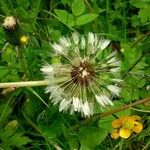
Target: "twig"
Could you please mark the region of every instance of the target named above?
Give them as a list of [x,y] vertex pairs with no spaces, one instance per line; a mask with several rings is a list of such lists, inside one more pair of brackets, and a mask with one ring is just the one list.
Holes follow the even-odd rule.
[[80,128],[80,127],[90,123],[91,122],[93,122],[102,118],[118,112],[125,110],[131,107],[145,103],[149,101],[150,101],[150,97],[148,98],[144,98],[146,99],[139,100],[135,102],[121,107],[116,109],[114,109],[110,111],[105,112],[97,114],[90,118],[88,118],[83,121],[79,124],[74,125],[68,129],[70,130],[68,131],[76,130]]

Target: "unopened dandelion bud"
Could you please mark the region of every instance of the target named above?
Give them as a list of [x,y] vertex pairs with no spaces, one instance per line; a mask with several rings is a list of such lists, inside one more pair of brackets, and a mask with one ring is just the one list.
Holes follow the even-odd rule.
[[18,18],[17,20],[14,16],[7,16],[4,20],[3,25],[2,25],[6,35],[6,38],[7,42],[8,42],[13,45],[16,46],[22,45],[22,44],[24,41],[26,44],[27,40],[26,38],[26,42],[24,37],[21,42],[21,38],[20,40],[21,36],[22,38],[23,32],[20,26],[19,22]]
[[4,19],[3,27],[7,29],[15,29],[15,27],[17,23],[17,22],[16,18],[12,16],[9,16]]

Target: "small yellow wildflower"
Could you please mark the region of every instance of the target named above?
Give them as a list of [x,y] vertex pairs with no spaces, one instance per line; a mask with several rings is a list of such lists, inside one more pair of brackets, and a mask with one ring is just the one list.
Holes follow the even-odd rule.
[[20,37],[20,41],[22,45],[24,45],[28,44],[29,38],[25,35],[24,35]]
[[115,139],[118,139],[119,138],[119,134],[117,129],[116,129],[111,133],[111,137]]
[[112,138],[117,139],[120,137],[125,138],[129,138],[133,132],[137,133],[137,134],[141,132],[143,130],[143,126],[142,124],[138,122],[138,121],[142,118],[136,115],[132,115],[134,116],[123,116],[118,119],[114,120],[112,123],[112,127],[115,128],[112,132],[111,135]]

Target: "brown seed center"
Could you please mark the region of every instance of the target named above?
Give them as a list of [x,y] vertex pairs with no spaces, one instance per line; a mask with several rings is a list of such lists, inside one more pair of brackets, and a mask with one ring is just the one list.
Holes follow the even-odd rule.
[[95,74],[94,70],[92,66],[92,65],[87,62],[81,62],[79,66],[73,66],[71,73],[72,81],[77,84],[80,85],[84,86],[87,85],[85,86],[89,85],[89,82],[94,78]]

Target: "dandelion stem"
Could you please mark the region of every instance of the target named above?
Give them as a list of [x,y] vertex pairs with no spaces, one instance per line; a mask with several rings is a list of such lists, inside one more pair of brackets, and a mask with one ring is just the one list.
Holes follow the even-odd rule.
[[147,102],[150,101],[150,97],[148,98],[144,98],[146,99],[139,100],[133,103],[126,105],[125,105],[121,107],[116,109],[112,109],[111,111],[103,112],[104,113],[99,113],[95,115],[90,118],[88,118],[83,121],[79,124],[76,124],[69,128],[69,131],[76,130],[83,126],[88,124],[92,122],[96,122],[95,121],[107,116],[111,115],[118,112],[125,110],[134,106],[142,104]]
[[0,83],[0,88],[5,88],[14,87],[18,88],[19,87],[25,87],[40,86],[45,86],[49,85],[49,81],[43,80],[39,81],[31,81],[17,82],[4,83]]

